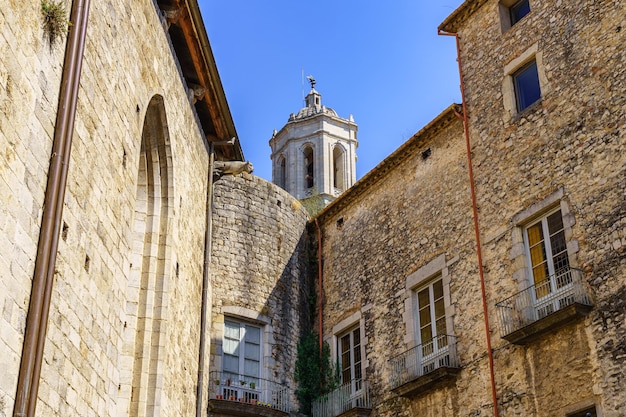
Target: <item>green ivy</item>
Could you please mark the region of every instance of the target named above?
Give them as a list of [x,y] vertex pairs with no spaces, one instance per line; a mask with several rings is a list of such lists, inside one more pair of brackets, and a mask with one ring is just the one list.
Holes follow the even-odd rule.
[[310,331],[301,338],[298,344],[294,378],[298,386],[295,392],[300,404],[300,412],[309,415],[311,414],[311,408],[313,401],[321,396],[330,392],[339,386],[340,381],[338,365],[333,364],[331,357],[329,344],[325,341],[322,346],[322,351],[320,356],[319,343],[319,339],[316,333]]

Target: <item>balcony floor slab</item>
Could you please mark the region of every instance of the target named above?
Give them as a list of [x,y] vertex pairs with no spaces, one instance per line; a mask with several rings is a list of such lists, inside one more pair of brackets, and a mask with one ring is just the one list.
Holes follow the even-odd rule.
[[535,340],[545,333],[558,328],[586,316],[593,307],[590,305],[574,303],[551,314],[508,334],[503,336],[503,338],[513,344],[524,345]]
[[439,367],[433,371],[403,384],[391,390],[396,394],[403,397],[413,397],[433,388],[433,386],[443,384],[452,380],[460,372],[460,368],[450,367]]
[[230,400],[226,400],[210,399],[208,404],[209,410],[209,415],[216,417],[225,417],[229,416],[240,417],[253,417],[257,416],[266,417],[286,417],[290,414],[279,410],[263,406],[236,401]]

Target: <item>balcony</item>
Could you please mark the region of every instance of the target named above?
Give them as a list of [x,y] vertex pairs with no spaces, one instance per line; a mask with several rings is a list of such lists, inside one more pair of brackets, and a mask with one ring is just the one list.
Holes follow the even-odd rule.
[[339,416],[346,417],[368,417],[371,412],[371,404],[368,381],[362,380],[354,380],[343,385],[330,393],[324,395],[312,403],[312,417],[335,417]]
[[432,388],[434,384],[442,384],[454,378],[460,370],[456,347],[456,337],[448,335],[439,335],[427,342],[416,346],[389,360],[391,371],[391,387],[393,392],[400,396],[412,397]]
[[581,270],[570,268],[566,268],[542,282],[526,289],[496,304],[501,328],[501,337],[514,344],[525,344],[535,339],[542,334],[586,315],[592,308],[591,298]]
[[209,383],[209,411],[215,414],[248,417],[260,416],[271,417],[283,417],[288,415],[291,410],[290,401],[292,393],[288,387],[275,382],[261,378],[222,372],[211,372]]

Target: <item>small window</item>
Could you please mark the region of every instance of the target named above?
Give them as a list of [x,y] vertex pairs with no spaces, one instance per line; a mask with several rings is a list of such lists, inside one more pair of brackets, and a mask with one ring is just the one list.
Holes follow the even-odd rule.
[[518,70],[512,75],[518,112],[522,111],[537,101],[541,98],[541,94],[538,71],[536,61],[534,60]]
[[509,11],[511,26],[515,24],[519,21],[530,12],[529,0],[521,0],[510,6]]
[[596,408],[597,407],[593,406],[583,410],[572,413],[571,414],[567,414],[567,417],[597,417],[597,413]]
[[507,31],[518,22],[531,12],[529,0],[500,0],[499,10],[502,30],[503,33]]

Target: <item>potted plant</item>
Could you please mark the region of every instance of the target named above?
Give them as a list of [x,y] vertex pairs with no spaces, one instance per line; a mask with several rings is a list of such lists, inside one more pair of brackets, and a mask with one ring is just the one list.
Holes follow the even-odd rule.
[[253,391],[254,390],[256,386],[255,382],[250,382],[250,387]]
[[215,379],[215,385],[219,386],[220,384],[220,380],[219,379]]
[[242,386],[245,386],[246,382],[247,381],[241,380],[240,383]]

